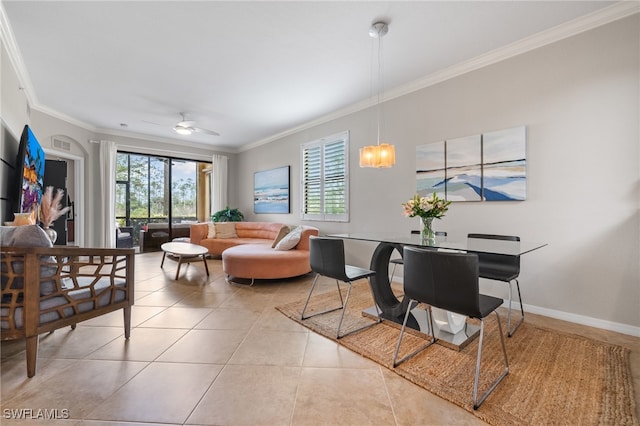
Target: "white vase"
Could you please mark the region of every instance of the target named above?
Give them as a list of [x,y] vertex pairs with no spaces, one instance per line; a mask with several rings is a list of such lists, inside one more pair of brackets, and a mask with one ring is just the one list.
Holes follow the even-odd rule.
[[43,229],[53,244],[56,242],[57,238],[57,230],[56,232],[53,228],[47,227],[46,227]]

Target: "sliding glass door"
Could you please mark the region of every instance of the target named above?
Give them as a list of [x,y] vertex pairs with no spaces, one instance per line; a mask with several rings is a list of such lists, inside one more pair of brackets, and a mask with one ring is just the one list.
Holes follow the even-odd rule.
[[116,218],[121,226],[132,226],[134,230],[134,244],[139,246],[140,230],[152,229],[157,238],[149,245],[145,240],[145,248],[158,248],[160,243],[172,239],[178,228],[187,228],[189,224],[198,221],[198,205],[202,205],[202,198],[208,203],[209,195],[204,185],[199,185],[203,178],[198,175],[211,164],[189,160],[130,153],[118,152],[116,166]]

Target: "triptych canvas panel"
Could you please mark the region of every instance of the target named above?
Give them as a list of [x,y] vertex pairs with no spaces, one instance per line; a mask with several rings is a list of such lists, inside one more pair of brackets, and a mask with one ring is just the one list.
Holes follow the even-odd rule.
[[526,199],[526,128],[522,126],[483,134],[420,145],[416,149],[416,182],[417,192],[423,197],[435,192],[440,197],[452,201],[518,201]]

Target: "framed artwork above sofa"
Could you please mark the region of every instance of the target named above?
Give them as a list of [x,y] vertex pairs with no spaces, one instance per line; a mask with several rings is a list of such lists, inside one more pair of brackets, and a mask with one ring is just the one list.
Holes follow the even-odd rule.
[[290,213],[290,165],[282,167],[254,173],[254,213],[258,214],[263,213],[279,213],[286,214]]

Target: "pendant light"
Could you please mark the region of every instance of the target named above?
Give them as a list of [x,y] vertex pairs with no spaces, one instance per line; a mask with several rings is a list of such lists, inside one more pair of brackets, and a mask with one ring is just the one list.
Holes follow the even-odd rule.
[[388,25],[384,22],[375,22],[369,30],[369,35],[373,38],[378,39],[378,70],[377,111],[377,144],[366,146],[360,149],[360,167],[389,168],[395,164],[395,146],[387,143],[381,143],[381,123],[381,101],[380,103],[382,80],[382,66],[381,62],[382,54],[382,38],[388,31]]

